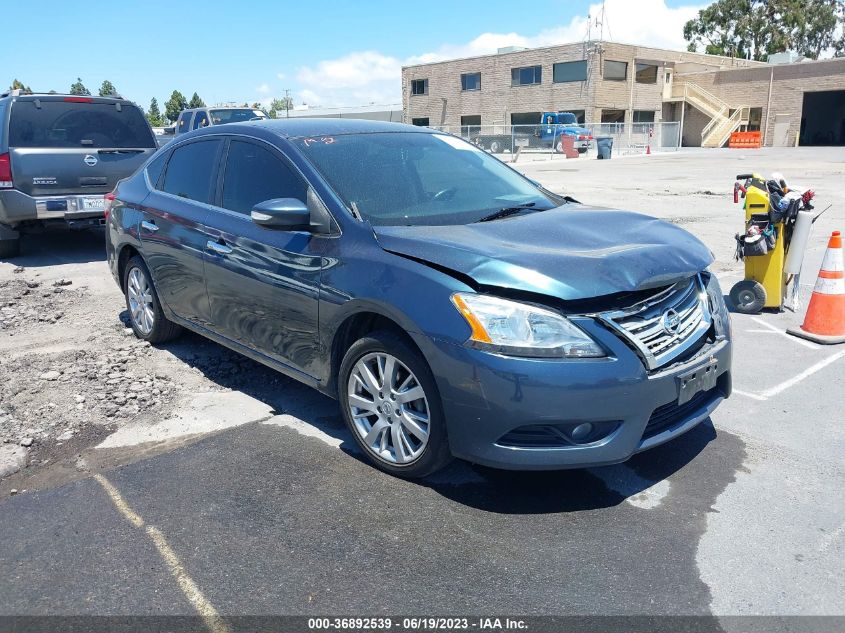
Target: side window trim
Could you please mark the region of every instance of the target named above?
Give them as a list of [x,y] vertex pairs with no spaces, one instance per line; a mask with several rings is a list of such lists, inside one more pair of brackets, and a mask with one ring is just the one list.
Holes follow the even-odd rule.
[[169,162],[173,152],[173,149],[168,149],[163,154],[163,163],[162,169],[156,182],[152,182],[149,177],[148,170],[149,165],[157,159],[154,158],[145,166],[144,171],[145,178],[151,189],[161,192],[160,185],[162,185],[164,176],[167,170]]

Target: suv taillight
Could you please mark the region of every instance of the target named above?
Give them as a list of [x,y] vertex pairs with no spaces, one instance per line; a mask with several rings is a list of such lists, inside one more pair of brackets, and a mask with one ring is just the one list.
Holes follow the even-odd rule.
[[10,154],[6,153],[4,154],[0,154],[0,189],[9,189],[14,187],[13,182],[11,168]]
[[116,197],[114,193],[108,193],[104,195],[104,216],[105,220],[108,220],[112,206]]

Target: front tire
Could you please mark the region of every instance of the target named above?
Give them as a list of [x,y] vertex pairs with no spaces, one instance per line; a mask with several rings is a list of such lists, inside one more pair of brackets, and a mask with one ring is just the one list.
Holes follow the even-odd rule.
[[166,342],[175,338],[181,333],[182,328],[165,317],[150,274],[144,262],[138,255],[130,259],[125,269],[123,283],[127,308],[131,327],[137,337],[154,344]]
[[352,345],[342,361],[338,377],[338,395],[344,419],[357,444],[372,465],[390,474],[405,478],[422,478],[444,467],[451,459],[440,397],[431,371],[423,357],[398,335],[383,331],[370,334]]

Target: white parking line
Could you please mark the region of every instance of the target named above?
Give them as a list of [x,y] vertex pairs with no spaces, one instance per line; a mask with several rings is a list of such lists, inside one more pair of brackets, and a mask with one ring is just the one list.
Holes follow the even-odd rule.
[[761,396],[768,398],[778,394],[792,387],[845,356],[845,349],[826,358],[790,379],[774,387],[762,392]]
[[845,356],[845,349],[820,361],[812,366],[780,384],[766,390],[760,393],[749,392],[737,389],[733,389],[732,393],[760,401],[764,401],[798,384],[809,377]]
[[772,332],[778,334],[791,341],[810,349],[821,349],[820,345],[795,337],[780,329],[757,317],[751,317],[752,320]]
[[162,532],[152,525],[145,525],[143,518],[134,511],[123,498],[118,489],[105,477],[100,474],[95,474],[94,478],[103,488],[121,514],[136,528],[143,529],[150,538],[185,596],[202,618],[208,629],[213,633],[231,633],[228,625],[224,622],[215,608],[207,599],[185,569],[177,555],[167,542]]

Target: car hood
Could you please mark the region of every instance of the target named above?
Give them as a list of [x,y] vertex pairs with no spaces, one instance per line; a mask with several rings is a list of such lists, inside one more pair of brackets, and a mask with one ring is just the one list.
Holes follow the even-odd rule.
[[531,213],[494,221],[455,226],[373,226],[379,244],[387,251],[412,258],[468,276],[479,285],[537,293],[568,301],[664,286],[691,277],[712,263],[713,255],[702,242],[686,231],[670,223],[638,213],[604,209],[570,203],[552,210]]

